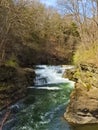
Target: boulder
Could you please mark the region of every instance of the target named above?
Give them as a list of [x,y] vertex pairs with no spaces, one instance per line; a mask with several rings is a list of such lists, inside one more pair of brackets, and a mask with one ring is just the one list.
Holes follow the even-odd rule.
[[74,90],[71,95],[70,98],[70,102],[64,115],[64,117],[69,123],[74,124],[81,124],[98,123],[98,88],[96,87],[92,87],[88,92],[87,88],[86,88],[80,84],[78,83],[77,83]]

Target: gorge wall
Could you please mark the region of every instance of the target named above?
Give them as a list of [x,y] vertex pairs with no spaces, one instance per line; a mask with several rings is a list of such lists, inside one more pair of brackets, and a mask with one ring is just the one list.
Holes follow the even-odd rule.
[[[74,71],[74,74],[72,73],[73,71],[69,73],[73,75],[73,80],[74,78],[76,82],[75,87],[73,91],[70,96],[70,102],[64,115],[64,118],[70,123],[75,125],[76,124],[81,124],[98,123],[98,83],[97,79],[98,73],[98,68],[92,65],[81,65],[82,74],[79,75],[79,73],[80,72]],[[76,74],[77,72],[78,74]]]
[[2,65],[1,67],[0,65],[0,109],[7,107],[12,103],[17,101],[18,100],[22,98],[26,95],[26,91],[27,87],[33,85],[35,76],[35,71],[34,73],[33,69],[23,68],[14,68],[16,67]]

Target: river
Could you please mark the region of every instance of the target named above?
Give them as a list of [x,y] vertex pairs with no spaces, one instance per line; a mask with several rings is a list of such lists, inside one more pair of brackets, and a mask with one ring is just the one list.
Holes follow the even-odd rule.
[[93,130],[98,130],[98,126],[95,125],[91,127],[92,126],[85,125],[87,126],[79,126],[73,127],[68,124],[65,120],[63,116],[67,106],[69,102],[69,98],[70,94],[74,87],[74,82],[69,80],[62,77],[64,72],[68,69],[72,68],[72,66],[49,66],[43,65],[45,66],[36,66],[35,72],[36,72],[35,86],[29,86],[26,98],[22,101],[23,102],[17,105],[22,106],[22,109],[15,115],[16,121],[11,127],[7,128],[7,130],[90,130],[95,129]]

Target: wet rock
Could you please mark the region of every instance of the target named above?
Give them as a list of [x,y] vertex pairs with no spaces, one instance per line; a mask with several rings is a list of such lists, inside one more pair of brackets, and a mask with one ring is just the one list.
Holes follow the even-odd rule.
[[7,122],[6,123],[3,127],[2,130],[11,130],[12,126],[13,128],[17,122],[17,119],[12,119]]
[[68,78],[70,80],[72,80],[76,82],[78,80],[75,76],[74,78],[74,74],[76,73],[76,68],[71,68],[73,69],[67,69],[64,74],[63,77]]
[[20,108],[18,104],[14,105],[13,105],[10,107],[11,113],[15,113],[19,112]]

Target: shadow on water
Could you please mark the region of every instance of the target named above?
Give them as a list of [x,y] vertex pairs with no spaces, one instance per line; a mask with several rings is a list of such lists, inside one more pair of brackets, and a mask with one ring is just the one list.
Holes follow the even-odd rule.
[[92,124],[88,125],[80,125],[72,127],[72,130],[98,130],[98,124]]

